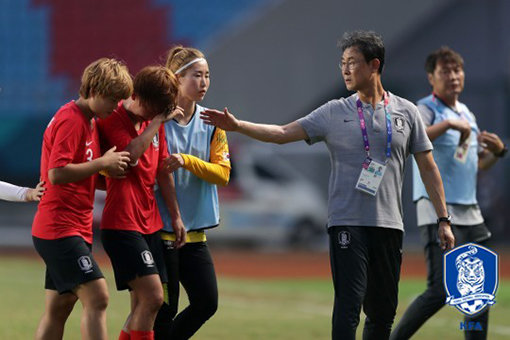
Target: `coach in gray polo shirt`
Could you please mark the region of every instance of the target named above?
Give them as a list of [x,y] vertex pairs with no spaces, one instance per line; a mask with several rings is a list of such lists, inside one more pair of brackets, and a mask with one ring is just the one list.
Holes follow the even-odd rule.
[[342,57],[340,65],[347,90],[356,91],[352,96],[328,102],[305,117],[284,126],[259,124],[238,120],[227,111],[207,110],[201,115],[205,121],[228,131],[236,131],[262,141],[282,144],[302,140],[310,144],[321,141],[325,142],[331,155],[332,167],[329,184],[329,204],[328,231],[330,238],[330,260],[335,293],[332,339],[354,339],[359,321],[361,306],[367,316],[364,327],[364,339],[388,339],[396,310],[401,260],[403,228],[401,193],[405,162],[410,153],[414,155],[430,198],[440,219],[438,232],[444,249],[453,247],[454,240],[449,223],[441,179],[436,165],[431,154],[432,145],[428,138],[416,107],[410,102],[383,89],[381,78],[384,62],[384,46],[381,37],[372,32],[353,32],[345,34],[341,43]]

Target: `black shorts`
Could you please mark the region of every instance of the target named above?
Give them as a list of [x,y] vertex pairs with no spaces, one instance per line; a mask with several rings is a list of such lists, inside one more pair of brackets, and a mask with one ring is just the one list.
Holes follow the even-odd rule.
[[52,240],[48,240],[32,237],[35,248],[46,264],[46,269],[45,288],[51,290],[56,290],[61,294],[71,292],[79,285],[90,281],[104,277],[91,253],[92,246],[79,236],[73,236]]
[[162,282],[167,282],[167,277],[159,231],[152,234],[144,234],[134,231],[105,229],[101,231],[101,237],[103,246],[111,261],[114,272],[117,289],[120,290],[131,289],[128,283],[138,277],[154,274],[159,274]]

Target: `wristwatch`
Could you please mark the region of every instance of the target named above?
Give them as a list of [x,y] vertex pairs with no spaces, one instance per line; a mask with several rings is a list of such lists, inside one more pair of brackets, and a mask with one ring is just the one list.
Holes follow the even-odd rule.
[[508,152],[508,148],[505,144],[504,147],[500,152],[496,153],[494,153],[495,156],[499,158],[500,158],[504,157],[507,153]]
[[440,217],[437,219],[437,223],[439,226],[440,222],[445,222],[449,224],[450,226],[451,224],[452,217],[449,215],[446,217]]

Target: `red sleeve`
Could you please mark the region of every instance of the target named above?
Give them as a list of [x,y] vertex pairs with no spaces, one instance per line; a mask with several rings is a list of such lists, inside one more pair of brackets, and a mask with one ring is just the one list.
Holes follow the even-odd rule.
[[162,124],[158,131],[159,137],[159,157],[158,164],[161,164],[163,160],[169,157],[165,133],[164,124]]
[[83,138],[84,132],[82,122],[67,117],[57,122],[53,128],[54,132],[53,133],[54,135],[51,152],[49,158],[48,165],[48,169],[63,167],[70,163],[75,159],[77,154],[83,147],[85,142]]
[[114,111],[108,118],[99,120],[98,124],[101,142],[101,148],[103,153],[107,151],[114,146],[117,147],[116,151],[118,152],[124,150],[131,141],[131,140],[137,136],[132,136],[127,129],[118,112]]

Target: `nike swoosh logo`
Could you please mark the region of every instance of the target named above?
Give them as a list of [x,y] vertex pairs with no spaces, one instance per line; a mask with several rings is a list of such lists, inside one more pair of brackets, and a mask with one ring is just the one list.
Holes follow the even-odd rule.
[[349,122],[354,121],[354,119],[344,119],[344,122]]
[[91,142],[87,142],[85,143],[87,147],[88,146],[91,145],[93,142],[94,141],[89,141]]

